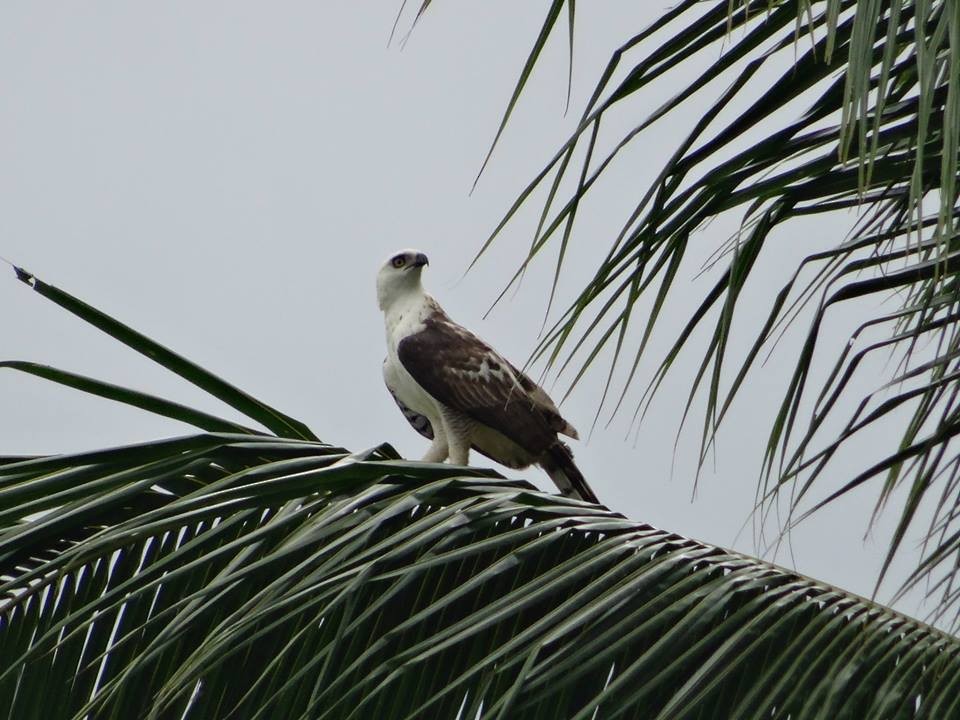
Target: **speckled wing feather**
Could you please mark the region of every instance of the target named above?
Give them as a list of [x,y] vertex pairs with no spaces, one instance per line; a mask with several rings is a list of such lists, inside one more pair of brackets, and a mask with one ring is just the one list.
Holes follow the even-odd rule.
[[398,356],[405,369],[422,387],[442,404],[463,413],[472,419],[500,432],[534,455],[539,455],[556,442],[557,425],[568,427],[551,403],[545,404],[531,386],[547,397],[534,383],[513,368],[510,364],[479,338],[453,322],[438,310],[426,319],[424,329],[405,338],[398,344]]

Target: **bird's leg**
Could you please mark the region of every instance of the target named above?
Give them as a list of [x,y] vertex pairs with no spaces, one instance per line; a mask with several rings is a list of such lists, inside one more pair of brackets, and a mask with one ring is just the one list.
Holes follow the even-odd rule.
[[467,466],[471,444],[470,440],[472,433],[472,422],[467,416],[451,411],[443,413],[442,417],[445,433],[449,447],[449,458],[451,464]]
[[468,465],[470,446],[469,441],[464,438],[457,438],[457,441],[451,441],[449,449],[450,464],[465,466]]
[[422,459],[423,462],[434,463],[442,463],[448,458],[448,446],[446,442],[436,437],[427,452]]
[[447,459],[449,452],[447,437],[441,423],[434,423],[434,438],[431,445],[422,459],[423,462],[436,463],[442,463]]

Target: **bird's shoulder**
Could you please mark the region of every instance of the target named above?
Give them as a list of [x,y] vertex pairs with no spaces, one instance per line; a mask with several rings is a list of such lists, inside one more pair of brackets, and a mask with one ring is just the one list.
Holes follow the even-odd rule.
[[409,334],[401,339],[398,345],[398,356],[406,368],[413,364],[420,370],[490,383],[502,382],[512,385],[517,383],[516,369],[487,343],[469,330],[451,319],[434,300],[432,311],[424,317],[418,331]]

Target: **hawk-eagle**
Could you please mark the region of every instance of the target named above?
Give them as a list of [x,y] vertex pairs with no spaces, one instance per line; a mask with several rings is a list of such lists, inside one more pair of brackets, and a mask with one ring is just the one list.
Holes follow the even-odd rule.
[[591,502],[599,501],[574,463],[570,448],[558,438],[558,433],[577,439],[577,431],[563,418],[546,392],[478,337],[450,319],[437,302],[422,288],[421,273],[428,260],[422,252],[406,249],[393,255],[380,269],[377,278],[378,303],[385,316],[387,356],[383,364],[384,381],[407,420],[432,443],[422,460],[467,465],[470,447],[505,466],[520,469],[536,463],[544,469],[563,494]]

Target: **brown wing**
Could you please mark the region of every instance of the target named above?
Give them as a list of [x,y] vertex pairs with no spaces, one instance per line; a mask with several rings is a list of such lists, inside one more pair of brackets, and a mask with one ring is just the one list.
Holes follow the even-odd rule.
[[558,414],[542,404],[536,394],[530,390],[528,384],[539,390],[528,378],[517,371],[482,340],[438,312],[425,321],[425,329],[402,340],[398,346],[399,360],[414,379],[442,404],[464,413],[469,417],[500,432],[536,456],[556,442],[556,431],[552,416]]
[[545,391],[525,374],[507,361],[505,361],[514,373],[521,385],[530,395],[545,415],[550,426],[555,431],[575,439],[579,439],[576,429],[560,415],[559,410]]

